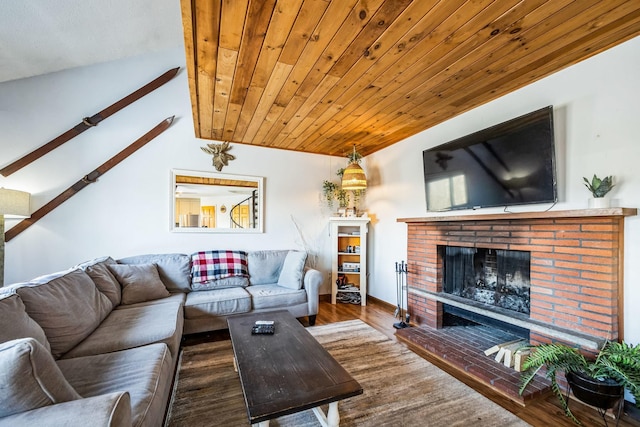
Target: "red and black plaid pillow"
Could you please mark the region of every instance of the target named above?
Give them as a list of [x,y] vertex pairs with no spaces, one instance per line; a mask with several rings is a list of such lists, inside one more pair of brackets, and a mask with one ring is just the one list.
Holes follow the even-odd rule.
[[241,277],[249,277],[247,257],[247,253],[243,251],[217,250],[211,250],[209,251],[202,251],[192,254],[191,258],[192,264],[191,270],[193,283],[200,283],[234,276]]

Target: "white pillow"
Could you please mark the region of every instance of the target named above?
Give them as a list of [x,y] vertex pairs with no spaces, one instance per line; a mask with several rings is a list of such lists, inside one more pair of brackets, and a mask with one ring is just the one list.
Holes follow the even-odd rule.
[[283,265],[277,284],[280,286],[298,290],[302,288],[305,264],[307,256],[307,253],[303,251],[295,251],[289,251],[284,261]]

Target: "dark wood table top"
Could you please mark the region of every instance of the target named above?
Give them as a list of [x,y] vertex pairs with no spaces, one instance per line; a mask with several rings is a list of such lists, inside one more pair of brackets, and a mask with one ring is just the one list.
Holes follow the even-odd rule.
[[[361,394],[363,390],[359,383],[344,369],[287,310],[233,316],[227,320],[250,423],[257,423]],[[251,328],[256,320],[275,320],[275,333],[271,335],[251,335]]]

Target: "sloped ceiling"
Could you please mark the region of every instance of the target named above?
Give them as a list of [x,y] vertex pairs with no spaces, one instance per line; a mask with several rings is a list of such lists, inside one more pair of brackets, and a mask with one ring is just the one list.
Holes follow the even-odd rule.
[[601,0],[500,0],[494,1],[454,0],[181,0],[181,5],[188,73],[196,135],[204,138],[333,155],[345,155],[355,144],[360,154],[367,155],[607,49],[640,34],[640,1]]
[[90,65],[172,48],[181,48],[183,42],[179,0],[7,0],[0,0],[0,82],[40,75],[72,68]]

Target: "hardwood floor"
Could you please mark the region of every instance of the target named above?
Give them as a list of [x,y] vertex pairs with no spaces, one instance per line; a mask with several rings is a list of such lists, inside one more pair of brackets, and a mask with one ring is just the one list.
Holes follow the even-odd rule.
[[[461,375],[436,360],[432,360],[426,353],[417,348],[412,348],[412,350],[493,401],[516,415],[533,426],[545,426],[573,427],[577,425],[565,416],[556,399],[553,395],[542,398],[523,407],[475,380]],[[406,345],[396,339],[393,324],[398,321],[393,316],[393,307],[370,298],[366,307],[349,304],[339,304],[333,305],[327,302],[321,302],[316,325],[322,325],[352,319],[360,319],[402,345]],[[595,409],[591,408],[572,399],[570,405],[572,411],[584,426],[604,426],[604,422]],[[626,414],[620,420],[618,425],[622,427],[640,427],[640,422]],[[615,425],[615,419],[607,417],[608,425]]]

